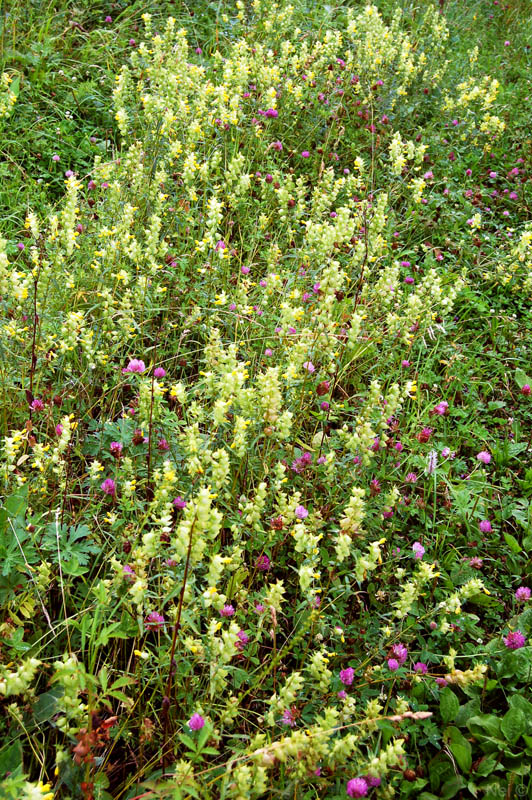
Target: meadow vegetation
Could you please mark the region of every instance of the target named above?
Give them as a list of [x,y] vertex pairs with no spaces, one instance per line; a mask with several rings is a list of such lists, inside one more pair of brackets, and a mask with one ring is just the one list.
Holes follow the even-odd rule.
[[530,796],[532,744],[532,396],[532,292],[530,4],[516,0],[339,2],[336,6],[310,2],[113,3],[25,1],[3,4],[1,21],[0,143],[0,798],[32,800],[319,798],[509,798]]

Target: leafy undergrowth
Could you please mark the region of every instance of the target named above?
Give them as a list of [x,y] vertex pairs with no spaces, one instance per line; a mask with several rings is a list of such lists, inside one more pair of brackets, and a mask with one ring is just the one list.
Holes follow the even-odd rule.
[[[386,798],[519,797],[530,793],[532,626],[530,575],[532,470],[530,153],[527,125],[529,49],[526,7],[484,3],[431,5],[275,6],[257,1],[251,6],[207,5],[196,10],[132,7],[71,7],[30,18],[21,46],[8,52],[0,97],[5,148],[8,216],[0,251],[3,505],[0,510],[1,791],[6,798]],[[68,96],[75,96],[77,112],[64,119]],[[45,106],[57,81],[53,111]]]

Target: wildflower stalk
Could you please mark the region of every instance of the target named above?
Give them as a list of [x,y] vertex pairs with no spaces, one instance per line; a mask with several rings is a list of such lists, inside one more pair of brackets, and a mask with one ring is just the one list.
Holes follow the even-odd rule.
[[163,700],[163,740],[162,753],[163,763],[166,756],[168,743],[167,736],[169,732],[169,714],[171,706],[171,702],[172,686],[174,673],[173,666],[178,634],[180,627],[180,623],[188,575],[193,538],[194,530],[197,517],[196,511],[190,530],[184,573],[180,595],[177,616],[174,625],[172,641],[169,660],[169,670],[165,693]]

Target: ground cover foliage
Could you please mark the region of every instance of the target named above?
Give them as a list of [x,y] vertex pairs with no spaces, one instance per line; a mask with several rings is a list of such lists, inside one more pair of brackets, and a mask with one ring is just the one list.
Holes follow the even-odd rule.
[[532,468],[531,265],[529,97],[530,33],[527,3],[352,3],[332,6],[255,2],[247,4],[11,4],[2,16],[0,318],[1,377],[0,796],[8,798],[409,798],[528,797],[532,748],[530,575]]

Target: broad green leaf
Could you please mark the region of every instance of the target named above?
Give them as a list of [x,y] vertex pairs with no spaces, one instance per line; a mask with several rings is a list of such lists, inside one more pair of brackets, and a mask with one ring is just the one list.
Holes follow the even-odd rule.
[[463,772],[469,772],[472,764],[472,748],[470,743],[456,727],[447,728],[446,736],[447,734],[449,741],[449,748],[455,759],[458,765]]
[[526,717],[524,712],[521,709],[513,707],[504,716],[501,722],[501,730],[505,737],[511,744],[515,743],[520,736],[526,731]]
[[529,384],[527,385],[532,385],[532,379],[528,377],[526,373],[522,369],[518,368],[515,371],[515,380],[519,388],[522,389],[524,385]]
[[454,693],[450,688],[446,687],[442,691],[440,695],[440,711],[442,720],[446,723],[454,720],[458,712],[460,704],[458,699]]
[[450,800],[455,797],[458,792],[464,788],[465,784],[464,778],[461,776],[454,776],[443,784],[440,795],[439,794],[440,800]]

